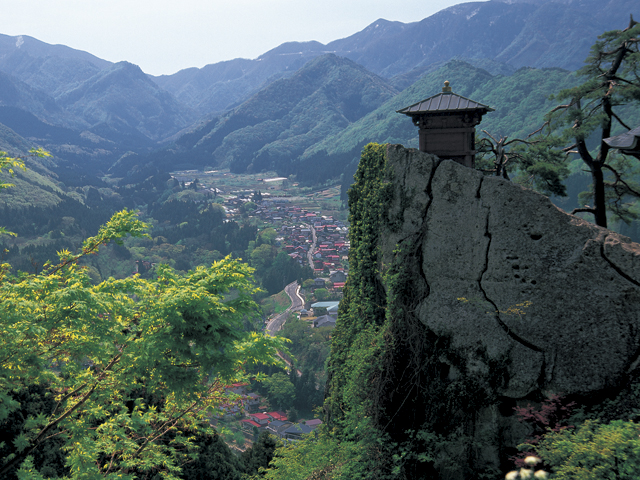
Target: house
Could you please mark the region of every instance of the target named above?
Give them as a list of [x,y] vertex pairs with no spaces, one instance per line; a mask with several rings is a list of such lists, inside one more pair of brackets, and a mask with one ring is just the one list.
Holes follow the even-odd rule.
[[313,320],[313,328],[328,327],[335,327],[336,321],[336,317],[328,315],[323,315]]
[[245,407],[248,412],[252,413],[256,413],[260,404],[261,400],[260,396],[254,393],[249,393],[246,397],[245,403]]
[[346,280],[346,276],[344,272],[342,271],[335,271],[330,274],[330,279],[332,283],[344,283]]
[[288,428],[283,431],[283,438],[295,440],[300,440],[303,436],[312,432],[315,429],[302,423],[295,423]]
[[249,415],[250,419],[262,426],[266,426],[270,421],[272,419],[267,414],[261,413],[255,413]]
[[317,427],[323,423],[320,419],[311,419],[313,420],[308,420],[304,422],[303,423],[309,427],[310,427],[313,429],[317,428]]
[[[311,305],[312,309],[324,308],[326,309],[328,314],[333,316],[337,316],[339,301],[328,301],[324,302],[317,302]],[[315,314],[315,309],[314,312]]]
[[280,438],[283,438],[284,432],[286,430],[292,426],[292,423],[287,421],[274,420],[266,426],[265,430],[274,435]]
[[234,383],[234,384],[226,386],[225,385],[225,390],[227,393],[231,393],[239,395],[243,395],[245,392],[246,387],[250,384],[247,383]]
[[264,427],[265,426],[259,424],[252,420],[248,419],[244,419],[239,422],[242,430],[247,433],[252,434],[254,433],[254,428],[259,429]]
[[285,412],[279,411],[274,411],[272,412],[266,412],[266,415],[270,416],[272,421],[278,420],[279,421],[287,421],[287,417]]

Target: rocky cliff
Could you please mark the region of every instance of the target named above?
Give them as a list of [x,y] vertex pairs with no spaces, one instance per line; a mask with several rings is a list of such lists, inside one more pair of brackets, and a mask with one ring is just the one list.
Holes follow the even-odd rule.
[[[433,452],[433,478],[469,479],[505,471],[513,466],[509,457],[528,432],[514,417],[513,407],[538,402],[550,394],[561,394],[588,404],[616,394],[637,371],[640,352],[640,244],[559,210],[544,196],[500,178],[489,177],[455,163],[397,145],[366,147],[350,196],[352,252],[349,277],[332,348],[327,408],[329,420],[343,416],[343,411],[355,411],[351,397],[356,384],[361,391],[361,401],[379,429],[400,444],[410,441],[411,431],[436,432],[440,441],[416,447]],[[383,340],[366,340],[377,349],[362,350],[364,335],[375,324]],[[365,358],[373,367],[356,378],[353,357]]]
[[452,347],[467,352],[467,359],[481,373],[487,366],[472,353],[481,344],[491,358],[508,358],[508,380],[499,390],[500,395],[521,399],[536,390],[548,390],[565,394],[590,392],[614,386],[636,365],[640,349],[640,246],[626,238],[561,211],[546,197],[499,178],[485,176],[451,161],[439,161],[433,156],[391,145],[388,149],[388,163],[394,188],[385,234],[381,235],[384,256],[390,258],[397,244],[412,240],[421,254],[420,274],[427,293],[418,303],[416,315],[431,331],[452,337]]

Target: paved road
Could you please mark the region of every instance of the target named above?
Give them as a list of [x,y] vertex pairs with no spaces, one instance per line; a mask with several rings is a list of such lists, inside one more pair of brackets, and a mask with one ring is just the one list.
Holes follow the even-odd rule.
[[[269,335],[274,336],[276,332],[281,329],[289,315],[293,311],[298,311],[302,309],[304,304],[304,300],[299,293],[300,287],[296,280],[285,287],[285,291],[291,300],[291,306],[282,313],[269,320],[266,327],[266,330]],[[278,356],[292,369],[292,363],[279,352],[278,351]],[[297,376],[300,377],[303,373],[299,370],[297,370]]]
[[300,287],[296,280],[285,287],[285,291],[291,300],[292,304],[287,310],[269,320],[266,327],[267,333],[273,336],[276,332],[280,330],[291,312],[294,311],[298,311],[302,309],[304,304],[303,298],[299,294]]
[[315,229],[312,225],[308,225],[311,231],[312,235],[312,243],[307,253],[307,257],[309,264],[309,265],[312,270],[315,268],[313,260],[313,254],[315,253],[317,242],[317,238]]

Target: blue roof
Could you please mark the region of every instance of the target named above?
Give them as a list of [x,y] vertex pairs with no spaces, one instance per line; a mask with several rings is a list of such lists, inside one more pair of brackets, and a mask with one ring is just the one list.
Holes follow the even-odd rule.
[[327,308],[336,307],[339,305],[339,301],[328,301],[324,302],[317,302],[311,305],[312,308]]
[[312,428],[304,424],[297,423],[295,424],[294,424],[283,432],[283,433],[288,434],[299,434],[299,435],[311,433],[313,430]]

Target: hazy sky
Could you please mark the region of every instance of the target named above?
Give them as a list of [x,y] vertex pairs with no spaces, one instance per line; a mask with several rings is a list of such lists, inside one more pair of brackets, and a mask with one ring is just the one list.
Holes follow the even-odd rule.
[[182,68],[195,67],[240,57],[254,58],[284,42],[316,40],[325,43],[356,33],[380,18],[408,23],[421,20],[446,7],[466,1],[463,0],[194,0],[0,0],[0,33],[7,35],[28,35],[50,44],[61,44],[86,51],[106,60],[115,62],[125,60],[138,65],[147,73],[156,75],[174,73]]

